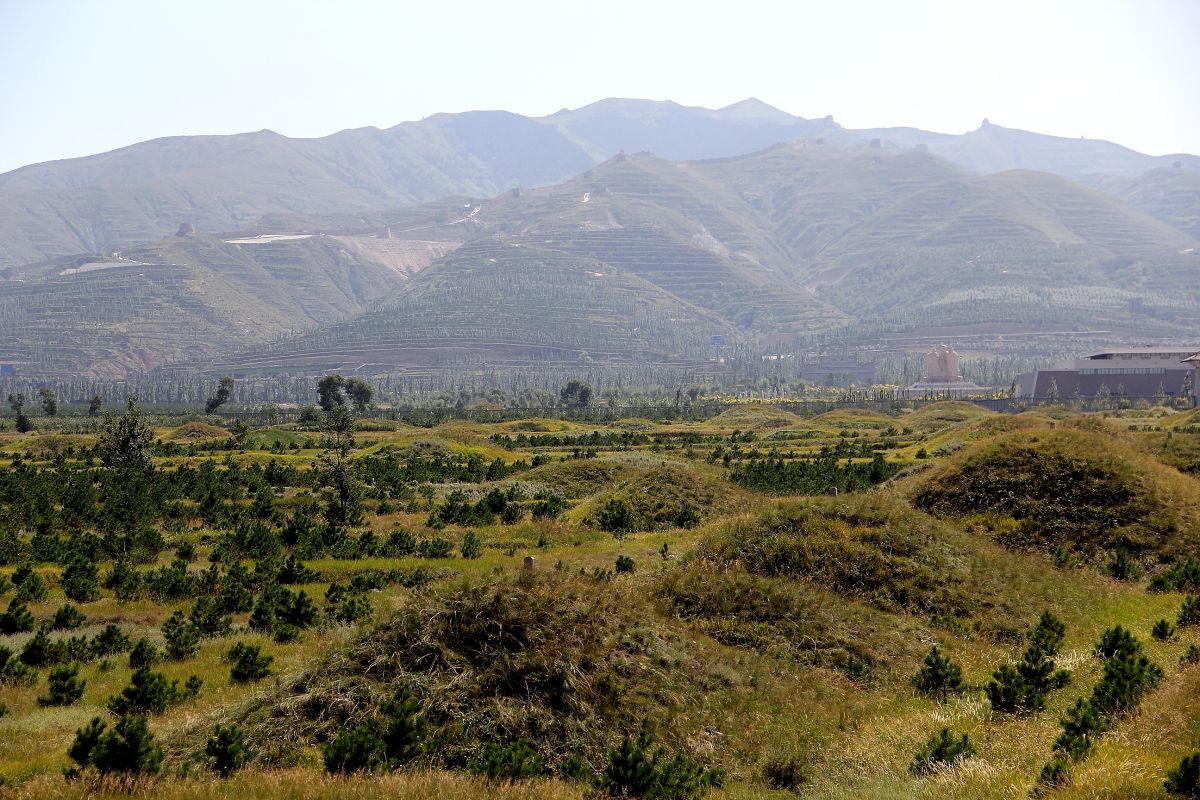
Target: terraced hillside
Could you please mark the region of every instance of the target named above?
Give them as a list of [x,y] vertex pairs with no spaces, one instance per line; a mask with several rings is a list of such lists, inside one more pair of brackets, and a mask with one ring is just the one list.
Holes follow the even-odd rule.
[[50,263],[21,271],[0,285],[0,362],[16,364],[20,371],[37,374],[82,374],[114,378],[177,362],[203,362],[224,351],[355,314],[455,245],[447,242],[408,243],[403,249],[398,241],[317,236],[232,244],[213,238],[175,237],[151,245],[124,251],[120,257],[87,257]]
[[312,369],[362,369],[367,371],[438,370],[476,366],[586,366],[592,363],[699,363],[707,359],[710,335],[735,333],[733,327],[716,315],[673,296],[636,275],[591,258],[499,238],[483,237],[461,248],[398,288],[363,315],[290,340],[283,340],[221,362],[221,369],[245,370]]

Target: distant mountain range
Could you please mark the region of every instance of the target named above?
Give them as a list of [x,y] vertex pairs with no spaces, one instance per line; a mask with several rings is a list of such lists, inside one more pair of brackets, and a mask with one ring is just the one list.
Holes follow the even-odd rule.
[[1193,156],[1150,157],[1109,142],[1045,136],[984,123],[978,130],[959,136],[896,128],[855,131],[842,128],[831,119],[804,120],[752,99],[716,111],[664,102],[611,99],[537,119],[499,111],[442,114],[386,129],[351,129],[318,139],[293,139],[267,131],[227,136],[173,137],[146,142],[99,155],[33,165],[0,175],[0,268],[61,256],[123,248],[168,235],[184,220],[205,232],[240,229],[260,216],[277,211],[312,213],[368,211],[459,195],[490,197],[512,188],[545,185],[564,180],[621,152],[649,152],[671,160],[713,159],[745,154],[779,143],[805,139],[852,147],[876,141],[886,150],[922,149],[976,173],[1028,168],[1097,183],[1107,177],[1132,179],[1161,166],[1200,171],[1200,158]]
[[713,335],[747,359],[817,336],[847,339],[935,330],[1050,330],[1065,325],[1147,337],[1197,336],[1200,213],[1200,158],[1188,155],[1150,157],[1108,142],[1052,137],[987,124],[961,137],[902,128],[848,131],[829,119],[803,120],[751,99],[716,111],[641,100],[610,100],[536,119],[502,112],[447,113],[382,131],[366,128],[303,141],[268,133],[155,140],[97,156],[30,166],[0,176],[0,360],[32,373],[118,376],[172,363],[242,371],[357,369],[368,371],[438,370],[466,365],[695,364],[710,358]]

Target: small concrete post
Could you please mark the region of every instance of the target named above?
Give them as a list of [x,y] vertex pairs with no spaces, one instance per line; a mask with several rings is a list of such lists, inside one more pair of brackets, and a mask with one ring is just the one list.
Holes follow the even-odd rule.
[[534,569],[534,559],[532,556],[526,555],[523,560],[523,570],[530,572]]

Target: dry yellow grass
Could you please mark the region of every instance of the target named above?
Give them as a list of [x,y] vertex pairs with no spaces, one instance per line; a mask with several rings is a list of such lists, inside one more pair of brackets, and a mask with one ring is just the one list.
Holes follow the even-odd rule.
[[161,798],[165,800],[199,800],[203,798],[235,798],[243,800],[342,800],[349,797],[358,800],[549,800],[577,800],[585,795],[579,787],[553,780],[540,780],[517,783],[493,783],[461,774],[441,771],[397,773],[336,777],[312,770],[290,769],[286,770],[248,770],[224,782],[211,777],[192,778],[166,778],[138,783],[132,787],[98,785],[84,781],[68,782],[60,777],[46,777],[25,784],[4,795],[17,800],[84,798]]

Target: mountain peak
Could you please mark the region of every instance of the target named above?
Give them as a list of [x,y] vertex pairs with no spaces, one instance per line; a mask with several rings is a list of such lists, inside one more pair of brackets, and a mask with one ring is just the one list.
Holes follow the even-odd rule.
[[723,118],[745,122],[760,122],[780,124],[793,124],[797,118],[755,97],[751,97],[729,105],[718,110],[717,114]]

